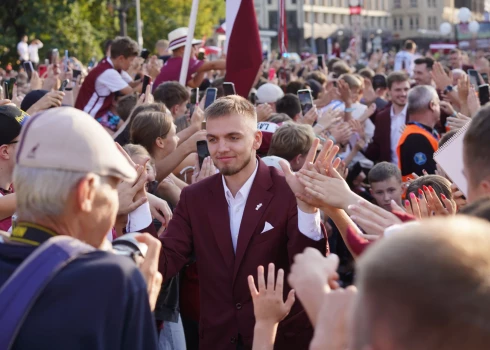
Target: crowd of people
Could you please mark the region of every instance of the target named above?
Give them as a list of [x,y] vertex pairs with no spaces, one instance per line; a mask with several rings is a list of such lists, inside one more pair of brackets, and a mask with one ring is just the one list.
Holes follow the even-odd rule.
[[[193,40],[186,85],[178,84],[188,29],[180,27],[158,42],[153,56],[127,36],[105,42],[105,56],[86,67],[76,59],[51,50],[47,62],[38,61],[43,42],[23,36],[18,48],[20,66],[0,72],[6,83],[0,105],[0,289],[0,349],[251,349],[255,350],[320,349],[485,349],[490,344],[488,271],[490,264],[490,163],[490,107],[480,91],[487,84],[489,63],[482,50],[474,53],[457,50],[422,55],[410,39],[396,55],[375,50],[361,61],[346,55],[323,57],[305,55],[299,63],[284,56],[265,59],[248,97],[229,93],[225,59],[209,61],[200,54],[201,40]],[[463,161],[454,160],[468,187],[459,189],[433,155],[464,130]]]

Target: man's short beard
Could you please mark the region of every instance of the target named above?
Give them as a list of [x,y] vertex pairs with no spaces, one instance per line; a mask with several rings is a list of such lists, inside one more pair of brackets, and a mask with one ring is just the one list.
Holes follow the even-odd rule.
[[242,165],[236,168],[227,168],[219,169],[220,173],[225,176],[232,176],[238,173],[244,169],[250,162],[252,158],[251,153],[248,158],[249,159],[246,159]]

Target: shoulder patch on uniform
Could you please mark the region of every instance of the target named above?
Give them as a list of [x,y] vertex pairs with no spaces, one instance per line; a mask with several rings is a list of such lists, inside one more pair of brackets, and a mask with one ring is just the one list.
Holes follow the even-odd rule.
[[424,165],[427,161],[427,155],[426,157],[425,153],[419,152],[414,155],[414,162],[418,165]]

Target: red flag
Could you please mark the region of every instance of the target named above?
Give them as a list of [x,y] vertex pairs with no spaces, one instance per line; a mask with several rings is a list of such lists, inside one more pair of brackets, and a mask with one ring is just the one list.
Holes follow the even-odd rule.
[[279,7],[278,12],[279,21],[278,22],[278,39],[279,41],[278,46],[281,54],[285,53],[287,52],[288,42],[288,37],[286,21],[285,0],[279,0],[278,3]]
[[262,53],[258,27],[253,0],[226,0],[226,27],[227,41],[226,76],[225,81],[234,83],[237,94],[247,99],[262,62]]

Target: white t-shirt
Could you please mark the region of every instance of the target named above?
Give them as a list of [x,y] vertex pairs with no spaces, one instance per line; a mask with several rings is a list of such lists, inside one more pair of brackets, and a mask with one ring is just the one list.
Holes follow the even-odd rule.
[[[84,108],[84,111],[95,117],[98,112],[104,103],[106,97],[107,97],[112,93],[119,91],[127,87],[130,82],[132,82],[132,79],[127,72],[123,71],[120,73],[113,69],[107,69],[96,79],[95,86],[96,93],[94,93],[87,104]],[[107,60],[111,65],[113,65],[112,61],[108,57]]]
[[395,56],[394,67],[394,71],[400,71],[404,69],[410,76],[413,74],[414,64],[414,56],[412,53],[405,51],[399,51]]
[[17,44],[17,50],[19,54],[19,58],[22,60],[27,61],[29,60],[28,46],[29,45],[25,42],[22,41]]
[[38,50],[43,47],[43,44],[41,43],[37,44],[30,44],[28,47],[29,60],[34,63],[39,63],[39,59]]

